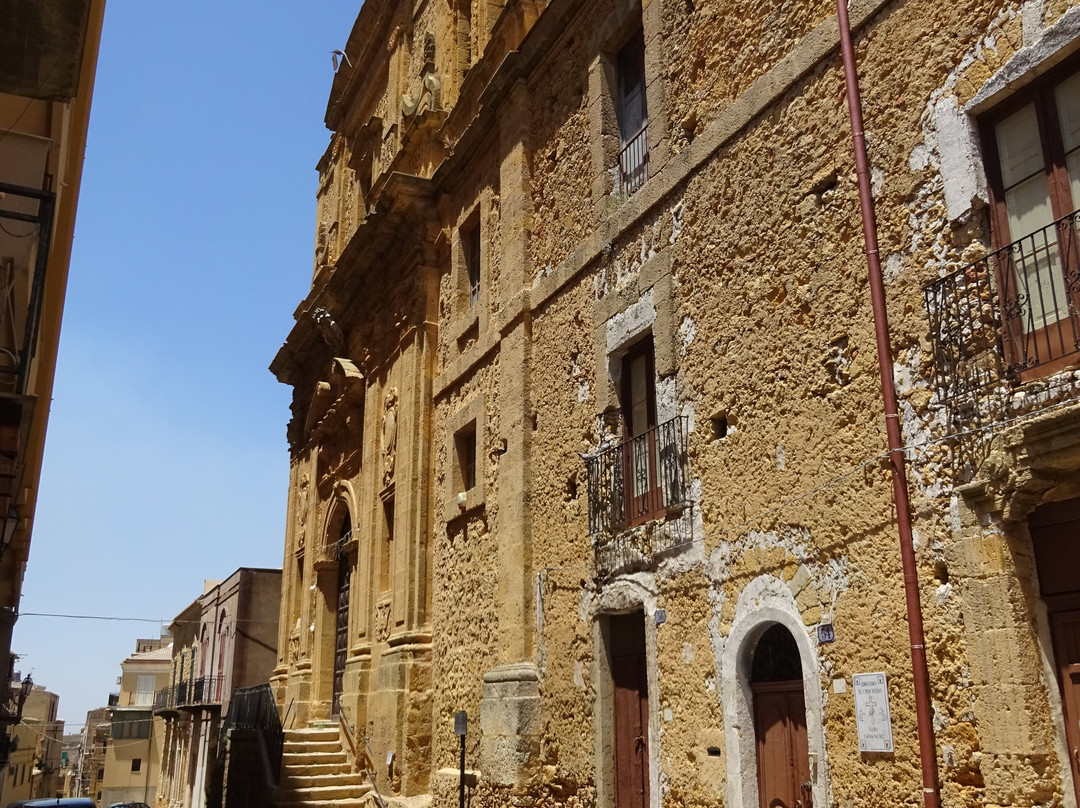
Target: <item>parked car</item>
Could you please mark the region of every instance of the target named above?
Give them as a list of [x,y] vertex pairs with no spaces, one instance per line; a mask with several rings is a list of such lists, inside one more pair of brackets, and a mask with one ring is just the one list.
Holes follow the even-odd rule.
[[140,802],[121,802],[112,804],[107,808],[151,808],[146,803]]
[[80,797],[81,798],[41,798],[26,800],[13,801],[8,804],[7,808],[40,808],[46,806],[65,806],[68,808],[97,808],[92,799]]

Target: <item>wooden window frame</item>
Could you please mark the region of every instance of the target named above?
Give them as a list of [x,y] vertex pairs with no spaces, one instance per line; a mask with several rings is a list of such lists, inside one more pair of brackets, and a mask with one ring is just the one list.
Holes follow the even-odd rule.
[[[1066,158],[1054,92],[1058,85],[1080,71],[1080,54],[1076,54],[1050,70],[980,117],[978,123],[988,187],[991,246],[995,254],[1026,235],[1017,236],[1010,231],[1000,156],[995,126],[1031,103],[1034,107],[1044,162],[1044,173],[1054,222],[1080,209],[1080,200],[1073,200],[1066,165]],[[1008,318],[1003,314],[1001,335],[1007,364],[1019,364],[1014,347],[1015,341],[1029,339],[1049,345],[1060,345],[1063,338],[1059,332],[1067,326],[1068,315],[1055,323],[1027,333],[1011,333]],[[1019,378],[1021,382],[1044,377],[1077,363],[1076,353],[1067,351],[1064,355],[1050,357],[1027,370],[1021,370]],[[999,294],[1011,285],[1005,275],[1007,262],[995,260],[992,265]],[[1076,260],[1077,244],[1059,243],[1059,250],[1063,261]],[[1065,288],[1070,308],[1080,312],[1080,295]],[[1080,271],[1080,267],[1063,264],[1061,271],[1066,276],[1071,272]]]
[[657,426],[655,382],[655,349],[652,335],[648,334],[631,345],[621,360],[620,406],[623,413],[623,424],[624,438],[628,440],[635,436],[632,421],[632,384],[631,371],[632,363],[641,356],[646,356],[647,416],[647,422],[644,429],[638,430],[636,434],[640,434]]
[[[618,132],[619,152],[618,160],[620,191],[628,196],[639,189],[648,179],[649,154],[648,131],[648,112],[644,26],[639,25],[623,43],[614,56],[615,79],[615,108]],[[636,131],[629,131],[627,119],[631,113],[627,104],[628,88],[626,78],[632,69],[637,73],[641,123]],[[624,154],[640,139],[640,155],[629,169],[625,163]],[[635,179],[640,171],[644,175],[639,179]]]
[[[624,448],[622,453],[626,524],[630,528],[656,518],[660,509],[648,507],[649,499],[655,498],[660,485],[657,452],[657,415],[655,381],[655,349],[652,335],[648,334],[633,344],[621,359],[620,407],[621,405]],[[634,361],[645,356],[646,414],[646,424],[640,429],[633,423],[632,378],[631,369]],[[644,445],[647,480],[641,493],[635,493],[634,479],[635,459],[639,438]]]

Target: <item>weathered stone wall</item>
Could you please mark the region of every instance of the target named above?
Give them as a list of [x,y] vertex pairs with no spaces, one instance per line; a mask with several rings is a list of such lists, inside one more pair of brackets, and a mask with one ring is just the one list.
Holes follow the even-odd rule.
[[[496,90],[463,93],[443,135],[409,142],[408,166],[432,166],[430,196],[418,203],[402,191],[386,190],[386,208],[414,207],[414,219],[387,239],[377,216],[356,230],[353,257],[369,242],[388,260],[362,264],[364,290],[343,314],[345,353],[371,372],[366,383],[381,390],[388,372],[417,374],[416,394],[401,406],[428,415],[414,420],[431,455],[416,477],[431,516],[413,563],[430,565],[430,610],[415,628],[431,645],[403,693],[411,738],[405,766],[428,770],[392,791],[451,807],[457,799],[455,711],[467,709],[470,805],[611,807],[610,677],[601,634],[608,615],[642,611],[650,673],[648,736],[651,806],[755,805],[756,769],[748,663],[764,628],[778,622],[793,633],[801,656],[814,803],[844,808],[921,800],[906,608],[885,443],[875,342],[834,8],[826,3],[732,5],[713,0],[606,1],[579,5],[552,1],[518,52],[493,65],[470,56]],[[1025,520],[1036,504],[1077,494],[1073,407],[1079,379],[1068,373],[1018,390],[1004,383],[975,402],[980,432],[960,435],[965,421],[938,396],[922,286],[984,255],[990,242],[975,117],[1002,99],[1019,62],[1073,47],[1077,3],[866,1],[851,6],[911,486],[939,775],[946,806],[1074,804],[1045,613],[1038,596]],[[675,546],[613,575],[597,565],[584,458],[614,444],[620,432],[616,370],[625,351],[646,334],[654,339],[657,420],[687,419],[687,501],[632,534],[638,542],[668,537]],[[634,195],[619,193],[611,157],[611,56],[639,16],[644,25],[649,92],[650,178]],[[421,4],[386,98],[373,105],[389,119],[405,88],[419,87],[424,32],[434,31],[441,66],[460,17],[451,4]],[[895,752],[859,753],[851,675],[887,673]],[[295,451],[286,572],[293,568],[297,534],[317,536],[337,495],[333,484],[312,498],[317,462]],[[379,699],[379,643],[356,643],[346,687],[349,704]],[[481,299],[469,308],[459,231],[475,209],[481,226]],[[362,500],[375,502],[379,451],[364,448],[364,471],[333,464],[323,476],[335,484],[346,467]],[[459,492],[455,435],[467,434],[475,422],[477,485]],[[396,276],[394,258],[409,235],[424,241],[428,272]],[[306,623],[318,604],[292,578],[288,610],[282,626]],[[371,577],[378,518],[358,524],[357,569]],[[414,365],[397,355],[402,334],[425,320],[431,329]],[[472,44],[485,43],[498,8],[474,2]],[[363,442],[380,440],[379,394],[368,399]],[[304,676],[280,666],[279,680],[303,695]],[[312,296],[331,302],[342,275]],[[819,628],[832,626],[836,641],[819,644]],[[300,416],[312,391],[296,389]]]

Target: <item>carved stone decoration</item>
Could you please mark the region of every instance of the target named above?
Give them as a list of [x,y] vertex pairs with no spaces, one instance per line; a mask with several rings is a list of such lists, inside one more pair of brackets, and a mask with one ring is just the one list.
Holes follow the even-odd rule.
[[376,607],[375,630],[376,641],[381,642],[385,642],[389,638],[390,632],[391,604],[389,600],[378,603]]
[[295,549],[297,553],[303,552],[306,542],[306,528],[310,479],[306,472],[301,478],[298,485],[296,513],[296,545]]
[[388,53],[393,53],[396,49],[401,40],[403,34],[402,27],[399,25],[393,29],[388,38],[386,48]]
[[386,392],[384,399],[384,413],[382,433],[383,461],[383,484],[388,485],[393,481],[395,469],[397,433],[398,393],[396,387],[390,387]]
[[421,81],[421,89],[419,97],[415,98],[409,93],[403,93],[402,98],[402,111],[406,117],[411,117],[426,110],[439,110],[441,105],[441,80],[435,75],[435,38],[430,32],[425,35],[424,52],[425,61],[420,73]]
[[397,151],[397,124],[392,124],[384,134],[379,151],[377,169],[374,176],[380,176],[390,165]]
[[415,101],[409,92],[402,95],[402,112],[407,117],[411,117],[420,112],[439,109],[441,100],[441,81],[432,73],[427,73],[422,80],[422,93]]
[[315,256],[315,273],[328,263],[329,251],[329,245],[328,228],[325,222],[320,222],[318,226]]
[[300,631],[298,629],[290,634],[287,655],[287,664],[292,665],[300,659]]
[[325,343],[334,350],[340,350],[344,345],[344,337],[340,327],[326,310],[320,307],[315,309],[312,313],[313,318]]

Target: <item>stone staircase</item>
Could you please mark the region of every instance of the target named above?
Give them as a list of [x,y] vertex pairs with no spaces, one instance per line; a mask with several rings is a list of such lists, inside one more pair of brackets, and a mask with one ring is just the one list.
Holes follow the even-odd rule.
[[292,729],[285,732],[282,762],[281,782],[276,794],[275,808],[360,808],[371,801],[363,799],[372,789],[362,772],[352,772],[336,727],[317,727],[309,729]]

